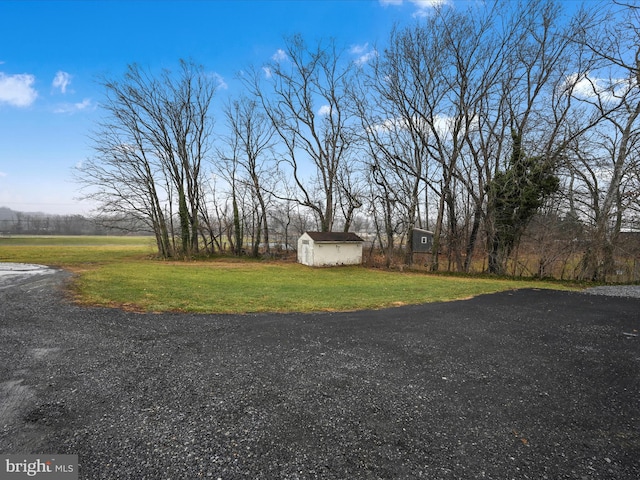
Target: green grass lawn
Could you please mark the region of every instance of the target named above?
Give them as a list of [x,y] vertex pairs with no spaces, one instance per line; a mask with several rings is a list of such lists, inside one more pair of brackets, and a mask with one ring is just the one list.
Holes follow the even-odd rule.
[[[336,311],[382,308],[410,304],[452,300],[517,288],[568,288],[556,283],[485,278],[460,277],[380,270],[361,267],[313,268],[293,263],[225,258],[189,262],[152,259],[153,247],[150,238],[110,237],[50,237],[49,243],[28,238],[22,245],[17,238],[12,238],[13,245],[0,238],[0,261],[38,263],[66,268],[78,273],[70,286],[78,302],[86,304],[120,307],[141,311],[177,311],[223,313]],[[90,242],[82,243],[81,238],[93,238]]]
[[51,235],[25,235],[23,236],[14,236],[0,237],[0,248],[7,246],[54,246],[69,247],[80,246],[84,247],[89,246],[133,246],[137,247],[144,246],[153,246],[154,242],[154,238],[149,236],[73,236]]
[[97,264],[119,262],[137,256],[151,256],[154,252],[154,239],[150,237],[89,236],[13,236],[11,237],[0,237],[0,262],[21,262],[41,264],[70,268],[80,268]]

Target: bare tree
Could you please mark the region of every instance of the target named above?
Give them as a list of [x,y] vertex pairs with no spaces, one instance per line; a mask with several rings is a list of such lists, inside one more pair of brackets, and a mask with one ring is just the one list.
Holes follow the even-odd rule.
[[211,140],[213,121],[210,110],[211,102],[217,87],[216,81],[204,71],[203,67],[190,62],[181,61],[180,76],[175,80],[171,72],[165,71],[162,77],[162,81],[165,87],[161,92],[159,109],[152,115],[158,132],[162,131],[168,121],[169,127],[161,136],[156,137],[160,146],[164,147],[162,158],[165,168],[173,182],[178,198],[178,208],[181,228],[182,250],[187,255],[198,251],[199,215],[202,191],[202,166],[211,146]]
[[[469,255],[473,250],[484,211],[485,200],[482,174],[486,173],[487,164],[492,158],[485,155],[494,144],[493,138],[479,138],[485,143],[478,145],[478,129],[500,123],[494,118],[480,118],[480,112],[495,108],[495,98],[506,53],[510,30],[502,30],[500,37],[495,24],[501,12],[501,5],[496,2],[480,11],[458,11],[444,7],[438,8],[424,23],[393,31],[387,48],[375,67],[366,89],[374,93],[371,106],[361,110],[361,116],[366,119],[364,129],[376,163],[384,162],[384,173],[401,180],[402,196],[407,203],[405,229],[410,229],[423,221],[419,215],[421,198],[425,198],[423,207],[425,224],[429,223],[430,210],[434,212],[434,241],[431,269],[438,270],[442,238],[446,240],[449,261],[459,270],[468,268],[468,263],[463,262],[463,247],[465,243],[459,210],[462,205],[466,219],[471,215],[464,200],[465,196],[474,200],[474,227],[466,249]],[[408,242],[408,259],[412,247]],[[360,97],[366,99],[364,92]]]
[[[439,7],[422,23],[392,32],[388,46],[374,66],[358,97],[359,114],[363,119],[363,130],[370,148],[371,169],[380,171],[385,184],[384,192],[392,195],[399,191],[405,203],[406,230],[412,228],[422,220],[418,214],[424,196],[423,210],[428,220],[430,209],[435,216],[432,270],[439,268],[439,251],[446,246],[450,267],[468,271],[482,228],[489,248],[489,269],[495,272],[502,270],[514,245],[502,245],[504,237],[497,236],[496,209],[498,198],[487,196],[494,178],[508,168],[511,159],[524,157],[514,150],[513,133],[526,148],[528,162],[535,158],[541,165],[519,171],[531,177],[518,179],[523,186],[535,176],[534,172],[555,170],[571,138],[565,125],[572,110],[571,95],[567,93],[567,76],[586,71],[588,63],[583,49],[575,49],[575,39],[589,18],[582,11],[567,23],[558,3],[542,0],[520,4],[498,0],[487,4],[471,6],[468,11]],[[517,229],[521,232],[526,225],[524,221]]]
[[191,62],[181,61],[178,73],[166,70],[156,77],[136,64],[130,65],[121,80],[104,79],[102,85],[106,91],[106,98],[102,105],[106,115],[93,138],[97,155],[83,169],[80,176],[83,182],[96,188],[93,198],[98,199],[106,210],[126,212],[130,209],[149,221],[157,235],[160,255],[167,256],[172,253],[168,240],[169,232],[162,202],[170,203],[176,195],[180,224],[182,252],[187,255],[198,251],[198,216],[202,199],[202,163],[209,150],[212,122],[210,106],[217,84],[201,67]]
[[[252,217],[256,218],[256,223],[252,237],[252,256],[257,257],[261,240],[265,243],[267,252],[269,252],[269,238],[268,215],[269,195],[263,184],[276,166],[268,161],[273,159],[272,151],[274,132],[272,125],[256,100],[242,97],[229,103],[225,109],[226,122],[230,132],[228,142],[232,147],[232,155],[231,160],[236,167],[231,169],[234,173],[233,180],[235,186],[237,174],[242,176],[241,180],[249,190],[257,208],[253,209]],[[265,235],[261,239],[261,231]]]
[[[436,106],[444,96],[444,89],[437,77],[441,64],[440,50],[434,47],[435,39],[430,29],[418,26],[392,33],[389,46],[381,57],[375,59],[369,75],[362,81],[355,102],[362,125],[362,133],[366,141],[370,177],[380,203],[387,247],[387,264],[393,249],[394,237],[397,233],[410,239],[409,231],[418,221],[420,193],[427,186],[439,194],[442,187],[441,183],[432,179],[430,175],[437,167],[433,166],[434,159],[429,148],[433,146],[431,135],[438,121]],[[411,245],[409,241],[405,260],[407,264],[411,262]],[[397,231],[395,216],[399,216],[400,232]],[[438,230],[435,238],[440,237]]]
[[109,97],[102,107],[111,115],[100,124],[94,136],[94,145],[95,155],[76,169],[76,177],[85,188],[85,197],[98,202],[100,211],[105,219],[117,221],[129,217],[142,221],[154,232],[159,255],[169,257],[173,255],[173,248],[169,236],[169,226],[164,210],[167,192],[163,187],[162,176],[162,167],[157,156],[150,152],[145,137],[137,126],[140,121],[139,115],[136,108],[121,108],[121,99]]
[[[572,138],[580,132],[566,128],[574,109],[567,80],[570,75],[580,74],[589,68],[590,56],[584,54],[584,49],[576,48],[575,40],[591,19],[587,12],[581,10],[569,19],[564,18],[560,3],[541,0],[515,6],[499,2],[494,3],[501,15],[493,17],[489,40],[481,43],[494,46],[487,49],[479,73],[471,77],[471,86],[479,80],[480,88],[475,90],[478,101],[473,103],[472,130],[465,137],[466,147],[463,171],[460,177],[475,203],[474,220],[466,250],[465,269],[469,268],[480,225],[484,225],[488,254],[488,270],[493,273],[505,273],[510,254],[517,248],[520,236],[537,210],[557,187],[552,179]],[[506,14],[505,26],[498,28],[495,22]]]
[[637,195],[636,172],[640,142],[640,9],[631,5],[618,7],[601,19],[603,29],[590,30],[583,39],[583,44],[598,58],[598,64],[586,74],[572,79],[574,84],[573,96],[584,108],[584,117],[588,120],[584,135],[574,144],[572,174],[577,181],[573,198],[584,199],[581,204],[588,207],[585,212],[592,225],[588,247],[583,258],[580,277],[603,281],[614,268],[613,247],[622,226],[626,210]]
[[287,39],[283,50],[259,72],[255,72],[251,78],[247,78],[247,84],[262,104],[281,142],[283,153],[281,161],[297,191],[296,198],[288,198],[311,210],[316,215],[321,231],[333,230],[340,189],[350,184],[340,181],[339,175],[347,171],[343,167],[350,159],[354,138],[351,125],[352,115],[349,102],[353,68],[353,64],[343,60],[334,42],[318,43],[315,48],[308,48],[301,36],[297,35]]

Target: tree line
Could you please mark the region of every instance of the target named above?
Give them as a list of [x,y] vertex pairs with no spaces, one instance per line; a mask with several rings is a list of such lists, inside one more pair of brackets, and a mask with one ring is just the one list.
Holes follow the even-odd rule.
[[0,207],[0,236],[23,235],[148,235],[148,230],[145,225],[137,223],[133,218],[117,220],[113,218],[105,219],[98,216],[88,216],[76,214],[70,214],[64,215],[15,211],[5,207]]
[[564,257],[563,275],[603,281],[616,267],[616,245],[629,229],[638,228],[640,201],[640,8],[633,4],[611,3],[566,14],[561,2],[538,0],[521,3],[499,0],[463,9],[440,6],[428,17],[390,31],[384,47],[357,57],[330,39],[310,44],[299,34],[284,39],[284,48],[267,63],[245,69],[238,76],[244,91],[214,111],[217,83],[202,65],[182,59],[178,69],[157,74],[133,64],[121,78],[103,79],[105,116],[93,134],[95,153],[77,173],[105,216],[133,216],[153,230],[160,256],[191,255],[230,248],[234,253],[268,254],[275,245],[272,232],[355,230],[369,235],[389,266],[401,251],[406,263],[413,261],[410,229],[423,228],[434,232],[433,253],[425,261],[431,270],[475,271],[480,258],[483,270],[496,274],[514,273],[525,242],[538,267],[529,274],[552,275],[552,266]]

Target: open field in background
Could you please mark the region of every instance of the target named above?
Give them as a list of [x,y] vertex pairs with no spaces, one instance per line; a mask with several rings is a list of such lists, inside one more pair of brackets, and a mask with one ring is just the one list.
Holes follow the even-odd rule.
[[154,243],[154,237],[148,236],[70,236],[44,235],[34,235],[16,236],[8,236],[0,237],[0,248],[3,246],[63,246],[67,247],[80,246],[142,246],[153,247]]
[[142,311],[179,311],[217,313],[335,311],[384,308],[402,305],[453,300],[518,288],[538,288],[569,289],[573,287],[553,282],[445,276],[411,272],[402,272],[360,267],[312,268],[294,263],[218,257],[200,261],[162,261],[153,258],[153,239],[146,237],[14,237],[0,239],[0,262],[17,262],[36,263],[66,268],[78,274],[70,286],[77,301],[86,304],[127,308]]
[[12,236],[10,237],[0,237],[0,262],[16,262],[33,263],[68,268],[84,268],[103,263],[119,262],[137,256],[151,256],[155,251],[154,239],[150,237],[84,236]]

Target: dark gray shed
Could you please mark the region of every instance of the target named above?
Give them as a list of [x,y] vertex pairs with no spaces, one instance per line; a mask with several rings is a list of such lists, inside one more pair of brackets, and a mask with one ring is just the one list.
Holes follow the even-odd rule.
[[416,228],[412,230],[412,249],[413,253],[430,253],[433,245],[433,238],[434,234],[430,231]]

